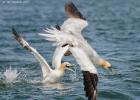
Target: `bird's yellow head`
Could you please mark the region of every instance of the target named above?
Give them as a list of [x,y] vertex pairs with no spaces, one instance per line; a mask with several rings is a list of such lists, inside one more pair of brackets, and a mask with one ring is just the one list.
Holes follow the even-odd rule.
[[72,64],[68,62],[65,62],[60,65],[60,69],[63,70],[66,68],[64,67],[68,67],[72,66]]
[[73,70],[68,67],[74,66],[75,65],[68,62],[65,62],[60,65],[60,70],[64,71],[66,69],[73,72]]
[[106,60],[105,59],[101,59],[99,62],[99,63],[102,67],[106,69],[111,68],[111,64]]

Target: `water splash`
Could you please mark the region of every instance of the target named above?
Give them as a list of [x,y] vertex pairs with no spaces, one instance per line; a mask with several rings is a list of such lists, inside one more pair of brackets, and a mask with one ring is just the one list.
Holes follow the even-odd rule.
[[5,78],[6,82],[11,83],[15,81],[19,75],[21,73],[17,73],[19,72],[15,69],[12,69],[11,66],[7,69],[6,70],[3,74]]
[[107,69],[107,70],[109,74],[110,75],[114,75],[118,74],[118,70],[114,68],[109,68],[111,69]]
[[77,80],[77,73],[76,69],[77,71],[76,66],[72,74],[70,74],[70,79],[72,82]]

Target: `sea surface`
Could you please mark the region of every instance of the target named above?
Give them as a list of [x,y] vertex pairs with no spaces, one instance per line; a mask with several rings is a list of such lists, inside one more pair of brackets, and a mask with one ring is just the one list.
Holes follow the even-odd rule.
[[[67,18],[64,9],[64,4],[70,0],[0,0],[0,100],[86,100],[84,90],[82,72],[81,74],[80,68],[73,57],[64,57],[63,61],[68,61],[76,65],[71,69],[75,70],[75,73],[66,70],[66,72],[60,83],[54,86],[46,86],[45,84],[41,84],[42,76],[40,65],[31,53],[21,47],[15,40],[11,32],[11,28],[13,27],[35,48],[43,55],[50,65],[51,65],[52,56],[55,49],[50,42],[49,42],[42,37],[37,34],[42,32],[47,27],[54,26],[57,24],[61,25]],[[89,26],[83,31],[83,35],[92,46],[98,53],[102,57],[108,60],[112,64],[113,72],[105,70],[97,66],[99,74],[98,91],[98,100],[140,100],[140,0],[73,0],[74,3],[79,9],[89,22]],[[17,79],[13,83],[9,83],[5,82],[5,78],[3,75],[4,71],[9,68],[9,66],[16,70],[20,73]]]

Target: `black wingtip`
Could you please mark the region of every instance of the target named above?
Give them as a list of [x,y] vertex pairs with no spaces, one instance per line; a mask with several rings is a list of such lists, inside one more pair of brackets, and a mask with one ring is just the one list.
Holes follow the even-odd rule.
[[30,51],[32,51],[32,50],[26,40],[23,40],[25,39],[21,36],[20,35],[15,29],[16,28],[12,27],[12,33],[15,37],[15,38],[20,45],[24,48]]
[[21,37],[18,33],[14,27],[12,27],[12,35],[13,33],[15,37]]
[[77,9],[73,2],[71,1],[67,2],[65,5],[65,9],[69,6],[73,6],[77,11]]
[[70,1],[66,3],[65,6],[65,7],[69,5],[73,5],[75,4],[71,1]]
[[75,6],[73,2],[67,2],[65,5],[65,10],[67,13],[69,17],[79,18],[85,20],[86,20],[84,16],[83,18],[83,16],[76,6]]
[[84,80],[84,89],[86,93],[86,97],[88,97],[88,100],[96,100],[97,86],[98,81],[98,77],[97,74],[90,73],[89,71],[82,71]]
[[17,34],[17,33],[14,27],[12,27],[12,32],[13,34]]

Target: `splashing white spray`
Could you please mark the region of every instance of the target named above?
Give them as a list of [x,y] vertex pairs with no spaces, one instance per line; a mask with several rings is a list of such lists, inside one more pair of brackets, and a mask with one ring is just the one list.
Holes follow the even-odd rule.
[[6,70],[3,74],[5,77],[6,82],[11,83],[15,81],[19,75],[21,73],[17,73],[19,72],[15,69],[12,69],[11,66],[7,69]]
[[[75,68],[72,74],[70,74],[70,77],[71,81],[76,81],[77,77],[76,69],[77,71],[76,66]],[[75,66],[77,65],[73,65]]]

